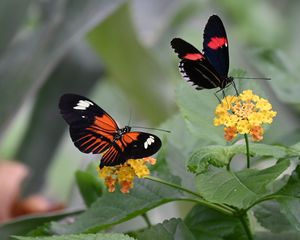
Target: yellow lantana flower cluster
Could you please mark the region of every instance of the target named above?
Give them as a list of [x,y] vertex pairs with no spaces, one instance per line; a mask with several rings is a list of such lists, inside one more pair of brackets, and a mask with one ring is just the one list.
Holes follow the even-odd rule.
[[151,174],[146,164],[146,163],[150,163],[152,165],[156,164],[156,159],[149,157],[148,158],[138,159],[131,159],[127,160],[124,164],[113,166],[106,166],[101,169],[99,167],[97,168],[98,172],[100,178],[104,179],[104,180],[109,192],[114,192],[117,182],[120,186],[120,191],[123,193],[129,193],[130,189],[134,187],[133,181],[135,177],[142,178]]
[[263,139],[264,128],[263,130],[262,125],[263,123],[271,124],[273,120],[277,113],[274,111],[272,111],[272,105],[265,99],[253,94],[252,90],[245,90],[238,96],[226,96],[222,101],[217,107],[215,111],[215,115],[214,124],[216,126],[224,125],[224,137],[227,141],[231,141],[238,134],[250,134],[253,141],[259,141]]

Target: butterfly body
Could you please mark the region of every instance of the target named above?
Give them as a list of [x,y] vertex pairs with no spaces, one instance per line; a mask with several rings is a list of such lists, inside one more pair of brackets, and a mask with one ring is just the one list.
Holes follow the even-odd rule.
[[225,29],[221,20],[217,15],[212,15],[209,19],[205,27],[204,32],[203,50],[202,52],[192,45],[181,38],[174,38],[171,42],[172,47],[180,59],[179,68],[180,72],[185,80],[192,83],[196,88],[197,90],[206,89],[220,88],[221,90],[227,87],[234,80],[232,77],[228,76],[229,64],[228,41]]
[[131,131],[131,126],[126,126],[120,129],[113,118],[94,102],[85,97],[74,94],[65,94],[60,98],[59,106],[62,116],[69,125],[70,136],[74,144],[81,152],[97,154],[103,154],[101,159],[100,168],[107,166],[112,166],[125,163],[129,159],[136,159],[150,156],[156,153],[161,148],[161,141],[157,136],[148,133]]
[[118,129],[116,134],[115,134],[113,142],[114,141],[119,140],[122,136],[122,135],[131,131],[131,127],[130,126],[126,126],[123,128]]

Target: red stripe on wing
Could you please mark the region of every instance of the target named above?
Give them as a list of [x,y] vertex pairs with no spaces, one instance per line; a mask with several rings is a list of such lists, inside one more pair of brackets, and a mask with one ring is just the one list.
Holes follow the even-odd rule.
[[183,58],[188,60],[192,60],[194,61],[203,59],[204,57],[202,54],[198,53],[187,53]]
[[[116,145],[112,145],[105,153],[102,157],[100,167],[105,166],[111,166],[119,164],[119,158],[121,151]],[[119,142],[119,141],[120,140],[116,141]]]
[[207,46],[212,49],[215,50],[219,48],[222,48],[224,46],[226,47],[228,43],[226,38],[222,37],[212,37],[210,41],[211,42],[208,42]]

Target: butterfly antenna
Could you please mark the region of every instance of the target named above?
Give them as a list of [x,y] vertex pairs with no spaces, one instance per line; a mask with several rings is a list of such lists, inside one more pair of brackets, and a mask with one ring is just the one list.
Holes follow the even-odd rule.
[[148,127],[134,126],[130,126],[133,128],[147,129],[160,131],[170,133],[171,131],[163,129],[155,128]]
[[252,79],[267,80],[271,80],[271,78],[257,77],[232,77],[235,79]]
[[126,126],[130,126],[130,125],[132,118],[132,108],[130,108],[130,111],[128,125]]

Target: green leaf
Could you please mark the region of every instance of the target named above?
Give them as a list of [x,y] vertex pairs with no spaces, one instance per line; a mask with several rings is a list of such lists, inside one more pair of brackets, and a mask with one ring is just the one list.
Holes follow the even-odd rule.
[[40,239],[47,240],[133,240],[135,239],[123,234],[113,233],[109,233],[105,234],[103,233],[99,233],[97,234],[88,234],[68,235],[61,236],[41,237],[28,237],[14,236],[13,239],[22,240],[36,240]]
[[276,193],[276,195],[281,195],[284,197],[296,197],[296,198],[300,196],[300,166],[298,165],[295,170],[294,170],[287,183],[283,188]]
[[156,239],[171,240],[175,239],[186,240],[194,240],[196,239],[181,219],[177,219],[173,218],[169,220],[165,220],[163,223],[155,225],[148,229],[143,231],[144,232],[138,232],[136,238],[140,240],[151,240]]
[[78,170],[75,174],[77,184],[80,191],[82,197],[85,203],[88,207],[100,197],[103,193],[104,187],[103,182],[99,177],[94,175],[87,172]]
[[[274,145],[270,145],[257,143],[253,143],[249,145],[250,149],[250,152],[251,156],[256,157],[256,156],[269,157],[273,157],[277,159],[282,158],[284,158],[298,156],[300,155],[300,151],[294,148],[290,147]],[[244,153],[246,153],[245,149],[246,149],[243,145],[239,147],[243,148],[241,150],[242,152],[244,148]]]
[[[198,174],[206,171],[209,165],[212,165],[216,167],[223,167],[229,164],[231,160],[235,155],[240,154],[246,154],[246,146],[243,144],[238,144],[231,146],[222,146],[218,145],[206,146],[201,148],[197,150],[193,153],[188,161],[187,165],[189,170],[194,173]],[[299,156],[299,151],[293,148],[272,145],[251,143],[250,146],[250,155],[253,157],[261,156],[259,157],[273,157],[277,159],[281,158],[285,158],[295,156]]]
[[1,240],[4,240],[9,239],[9,236],[14,235],[20,235],[25,234],[40,225],[42,225],[46,223],[51,221],[55,221],[63,218],[81,213],[83,211],[69,211],[71,212],[56,213],[46,214],[42,216],[35,216],[23,217],[12,221],[5,224],[0,225]]
[[280,206],[276,201],[269,201],[258,204],[254,209],[254,215],[261,226],[272,231],[272,232],[277,233],[288,231],[292,231],[294,230],[287,218],[281,211]]
[[122,222],[126,221],[162,204],[180,199],[182,195],[181,195],[180,191],[145,179],[135,181],[135,187],[127,194],[122,194],[118,189],[113,193],[109,193],[105,194],[92,204],[90,208],[76,219],[74,223],[68,224],[60,224],[56,223],[52,224],[50,231],[56,234],[65,234],[85,232],[94,232]]
[[195,205],[197,206],[193,207],[186,217],[184,221],[187,226],[192,232],[196,239],[206,240],[221,240],[225,237],[235,232],[237,228],[243,229],[241,224],[237,218],[229,216],[208,208],[204,207],[200,205]]
[[276,198],[280,205],[281,210],[282,212],[297,231],[300,231],[300,166],[297,166],[297,167],[292,174],[287,183],[283,188],[276,193],[275,194]]
[[276,178],[289,167],[290,161],[286,159],[278,162],[273,166],[262,170],[248,169],[236,172],[230,172],[226,170],[213,168],[206,172],[197,176],[196,181],[197,188],[199,192],[206,200],[214,202],[228,204],[240,208],[246,208],[268,194],[273,193],[267,188],[269,184],[273,184]]
[[214,91],[198,91],[193,88],[190,84],[186,83],[181,83],[176,92],[177,103],[180,109],[182,115],[186,122],[188,128],[192,134],[202,141],[203,146],[210,144],[224,144],[225,142],[223,135],[222,129],[213,125],[214,113],[215,108],[218,104],[218,100],[214,95]]
[[[120,8],[96,28],[88,35],[88,39],[96,51],[103,59],[112,78],[137,106],[142,113],[153,123],[159,123],[167,117],[170,112],[170,108],[166,100],[165,94],[168,87],[167,82],[163,81],[167,78],[164,70],[156,59],[154,59],[150,52],[145,49],[138,40],[131,18],[129,5],[127,4]],[[126,30],[120,28],[120,22],[124,26],[126,26]],[[120,29],[113,32],[112,29]]]
[[231,152],[232,146],[227,146],[212,145],[210,146],[203,147],[198,150],[192,154],[192,155],[188,161],[187,166],[189,170],[190,171],[194,173],[198,174],[206,171],[209,165],[212,165],[216,167],[222,167],[228,165],[231,159],[235,156],[236,152],[232,151]]

